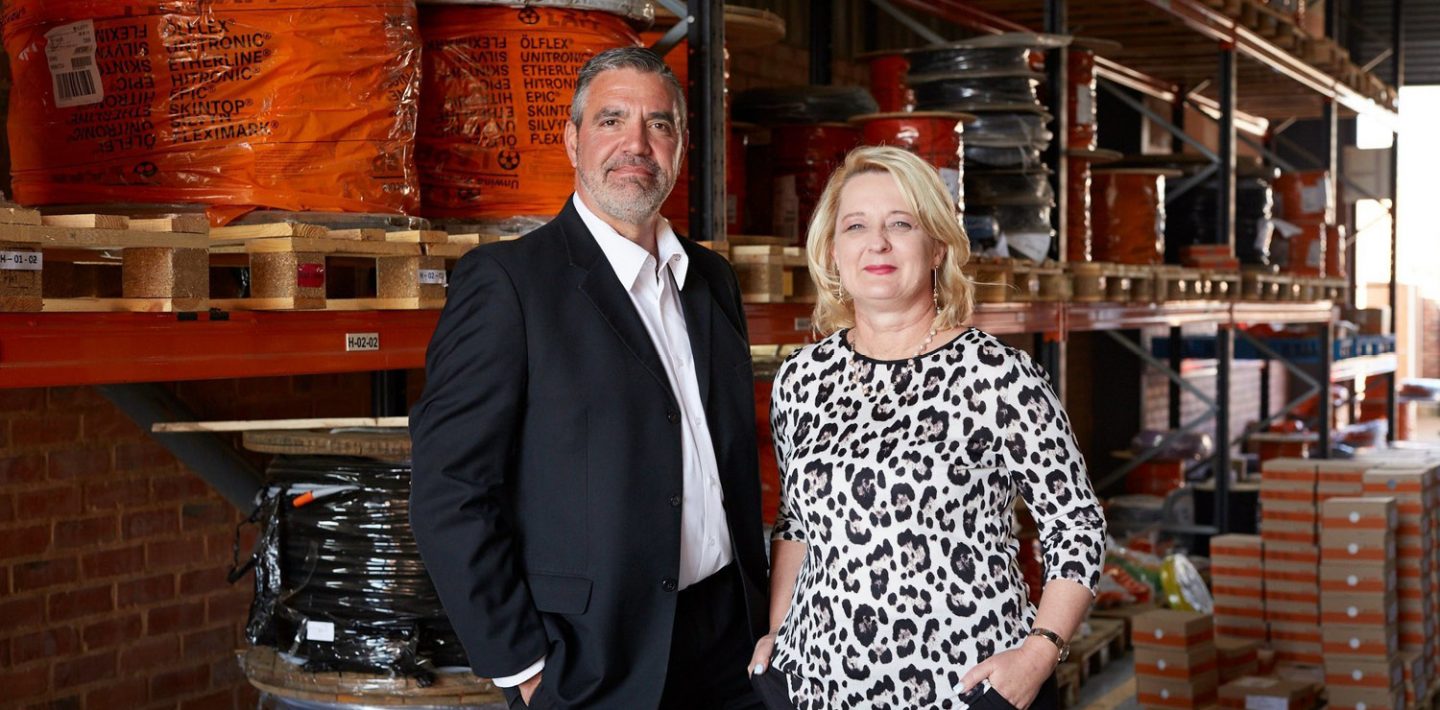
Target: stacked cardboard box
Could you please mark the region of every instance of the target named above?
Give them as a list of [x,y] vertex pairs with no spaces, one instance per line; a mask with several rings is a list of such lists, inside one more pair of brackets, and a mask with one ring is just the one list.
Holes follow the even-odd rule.
[[1201,708],[1216,703],[1219,681],[1213,617],[1209,615],[1171,610],[1158,610],[1135,616],[1132,626],[1132,641],[1135,651],[1135,664],[1137,699],[1143,707],[1169,710]]
[[1264,601],[1263,546],[1261,537],[1256,535],[1229,534],[1213,537],[1210,542],[1212,589],[1214,600],[1215,630],[1217,638],[1249,640],[1264,642],[1267,638]]
[[1313,460],[1282,458],[1267,461],[1263,470],[1260,494],[1261,506],[1261,536],[1264,543],[1263,556],[1265,613],[1271,646],[1279,663],[1320,664],[1323,660],[1319,623],[1317,481],[1317,468]]
[[1434,467],[1420,466],[1401,467],[1382,466],[1366,471],[1364,478],[1364,489],[1367,496],[1394,498],[1397,514],[1395,569],[1397,573],[1398,621],[1399,644],[1401,649],[1419,653],[1425,661],[1424,677],[1433,677],[1435,673],[1436,600],[1434,525],[1438,516],[1432,513],[1435,495],[1440,489],[1434,483]]
[[1311,710],[1315,707],[1321,688],[1317,683],[1268,677],[1245,676],[1224,684],[1219,691],[1219,707],[1240,710],[1258,709],[1265,710]]
[[1216,648],[1219,677],[1219,682],[1223,684],[1245,676],[1257,675],[1259,671],[1258,651],[1261,641],[1230,638],[1220,636],[1217,622]]
[[1325,644],[1325,672],[1330,705],[1338,709],[1404,710],[1404,677],[1398,653],[1398,637],[1394,626],[1398,616],[1395,553],[1396,505],[1394,499],[1377,497],[1332,498],[1322,504],[1321,535],[1321,623]]

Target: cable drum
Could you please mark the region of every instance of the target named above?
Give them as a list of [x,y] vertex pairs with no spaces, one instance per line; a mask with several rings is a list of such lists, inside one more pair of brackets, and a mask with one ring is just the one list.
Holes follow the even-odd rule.
[[[409,522],[410,466],[407,462],[354,456],[278,455],[267,470],[268,491],[250,521],[261,530],[252,559],[232,573],[232,579],[255,567],[255,595],[245,632],[252,645],[243,662],[252,683],[267,693],[299,700],[328,702],[362,694],[369,705],[417,704],[417,694],[436,706],[472,706],[477,699],[499,699],[492,685],[469,674],[467,657],[443,609],[419,553]],[[356,446],[338,436],[326,444]],[[315,447],[304,441],[289,450]]]
[[984,73],[941,75],[919,75],[912,70],[908,81],[915,95],[917,107],[927,110],[943,110],[964,111],[1005,106],[1023,107],[1040,105],[1037,89],[1041,75],[1030,73]]
[[1043,151],[1054,137],[1053,132],[1046,126],[1052,117],[1041,111],[1024,110],[1007,112],[987,111],[976,112],[974,121],[966,126],[966,146],[1021,147]]
[[1028,72],[1032,69],[1031,50],[1025,47],[982,47],[950,46],[946,47],[918,49],[908,52],[909,70],[912,77],[929,74],[950,74],[960,72]]

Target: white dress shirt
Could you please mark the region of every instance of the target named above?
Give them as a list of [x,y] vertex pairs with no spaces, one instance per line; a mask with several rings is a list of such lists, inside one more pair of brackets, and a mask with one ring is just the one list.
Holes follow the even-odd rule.
[[[669,223],[662,218],[657,229],[657,249],[659,259],[597,217],[578,195],[572,195],[573,204],[631,299],[662,362],[668,383],[681,409],[683,457],[679,586],[681,590],[723,569],[734,557],[723,505],[718,466],[700,392],[690,342],[679,297],[688,271],[688,257]],[[511,687],[521,684],[544,669],[543,658],[520,673],[493,681],[497,687]]]

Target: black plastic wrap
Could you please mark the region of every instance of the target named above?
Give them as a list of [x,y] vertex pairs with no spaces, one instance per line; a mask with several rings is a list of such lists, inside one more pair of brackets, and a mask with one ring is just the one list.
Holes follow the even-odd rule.
[[915,75],[984,71],[999,71],[1026,72],[1032,69],[1029,62],[1030,48],[1018,47],[944,47],[915,50],[906,54],[910,64],[909,73]]
[[1053,206],[1056,201],[1047,171],[1022,172],[1018,171],[990,171],[967,169],[964,174],[964,189],[968,204],[982,205]]
[[1037,90],[1039,82],[1037,76],[1029,73],[992,75],[962,75],[943,77],[922,77],[912,71],[908,82],[914,94],[918,110],[955,110],[962,111],[995,106],[1040,106]]
[[[1044,166],[1044,159],[1040,150],[1027,146],[996,147],[992,146],[974,145],[967,142],[964,146],[964,161],[967,166],[981,168],[1016,169],[1038,170]],[[970,134],[968,128],[966,133],[967,139]]]
[[987,205],[971,204],[967,210],[967,217],[972,215],[992,217],[998,225],[1000,232],[1005,234],[1016,233],[1039,233],[1051,231],[1051,214],[1053,207],[1049,205]]
[[[353,457],[280,456],[270,465],[267,496],[251,520],[262,526],[253,559],[256,589],[246,633],[250,642],[306,659],[306,671],[354,671],[403,675],[427,684],[435,668],[469,665],[421,560],[409,523],[410,466]],[[313,631],[333,623],[333,641],[315,640]],[[294,506],[308,492],[314,499],[298,507]]]
[[[1274,229],[1272,221],[1274,200],[1270,183],[1262,178],[1237,176],[1235,198],[1236,226],[1235,247],[1237,260],[1245,264],[1272,265],[1270,250]],[[1217,208],[1219,182],[1212,179],[1179,195],[1166,205],[1166,263],[1181,263],[1181,250],[1183,246],[1213,243],[1215,218]]]
[[1047,126],[1051,117],[1039,111],[983,111],[974,113],[975,119],[965,125],[964,132],[965,146],[1010,147],[1030,148],[1043,151],[1053,138],[1053,133]]
[[866,88],[852,86],[789,86],[756,88],[740,92],[736,95],[733,107],[733,117],[737,121],[767,125],[791,123],[805,124],[818,123],[845,122],[854,116],[879,112],[878,104]]
[[997,221],[993,216],[986,214],[977,214],[972,209],[968,209],[963,216],[963,223],[973,254],[983,254],[989,252],[995,248],[1000,234],[1000,229]]

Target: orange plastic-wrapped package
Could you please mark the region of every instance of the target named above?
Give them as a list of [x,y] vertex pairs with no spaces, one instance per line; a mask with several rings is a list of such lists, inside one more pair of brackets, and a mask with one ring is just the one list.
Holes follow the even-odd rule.
[[[427,5],[420,7],[420,30],[424,48],[417,160],[423,187],[423,215],[434,218],[499,221],[523,217],[545,222],[559,212],[573,190],[574,175],[562,141],[579,70],[593,55],[610,48],[639,45],[639,37],[622,14],[537,5],[527,7]],[[617,0],[593,5],[634,6],[653,13],[645,3]]]
[[125,203],[210,205],[212,221],[221,223],[258,206],[294,210],[395,213],[412,211],[419,204],[413,141],[419,83],[419,44],[413,3],[400,0],[17,0],[5,5],[4,40],[13,68],[14,86],[9,118],[15,198],[25,204]]
[[1066,144],[1069,149],[1095,150],[1098,146],[1096,121],[1097,85],[1095,75],[1095,51],[1072,46],[1068,56],[1068,79],[1071,88],[1067,95],[1068,132]]
[[1274,182],[1275,206],[1276,216],[1291,222],[1306,220],[1319,220],[1329,223],[1335,222],[1335,199],[1328,171],[1282,172]]
[[1095,261],[1138,265],[1162,263],[1164,251],[1165,205],[1165,171],[1141,169],[1106,168],[1092,170],[1092,227],[1093,233],[1092,254]]

